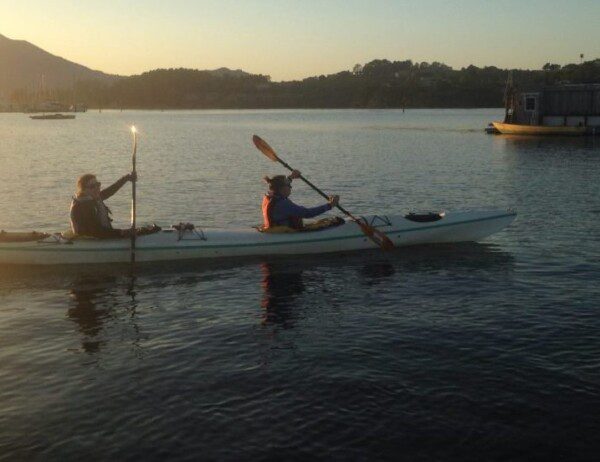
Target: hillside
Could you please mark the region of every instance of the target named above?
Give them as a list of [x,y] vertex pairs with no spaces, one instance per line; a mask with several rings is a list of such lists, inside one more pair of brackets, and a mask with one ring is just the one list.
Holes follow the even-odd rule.
[[17,89],[24,89],[31,91],[39,88],[43,79],[45,89],[71,88],[76,80],[94,80],[108,83],[116,80],[119,77],[90,69],[84,66],[51,54],[26,41],[10,39],[0,34],[0,95],[8,96]]
[[[491,66],[480,68],[472,65],[458,70],[439,62],[390,61],[386,59],[377,59],[334,74],[311,77],[298,81],[272,82],[269,76],[224,68],[205,70],[179,68],[158,69],[126,77],[105,74],[53,55],[25,41],[12,40],[0,35],[0,105],[11,110],[20,110],[42,99],[50,99],[68,104],[75,102],[91,107],[157,109],[263,108],[414,108],[499,107],[503,105],[503,96],[509,70],[513,75],[515,84],[520,88],[532,88],[559,83],[600,83],[600,59],[574,64],[561,65],[548,63],[538,70],[501,69]],[[40,99],[40,87],[43,79],[45,90],[53,90]]]

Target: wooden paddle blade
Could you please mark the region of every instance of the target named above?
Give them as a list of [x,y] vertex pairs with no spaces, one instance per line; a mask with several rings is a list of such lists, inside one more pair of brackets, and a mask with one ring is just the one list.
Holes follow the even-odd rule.
[[381,247],[382,249],[387,251],[391,250],[395,248],[395,246],[391,239],[385,235],[386,234],[381,233]]
[[357,223],[365,235],[384,250],[390,250],[396,247],[391,240],[382,232],[371,226],[357,219]]
[[257,135],[253,135],[253,141],[256,147],[266,156],[274,162],[278,162],[279,160],[278,156],[268,143],[261,138]]

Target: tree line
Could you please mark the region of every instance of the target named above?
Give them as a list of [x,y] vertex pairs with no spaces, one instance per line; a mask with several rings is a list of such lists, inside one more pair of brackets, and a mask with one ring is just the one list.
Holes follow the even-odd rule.
[[[122,78],[110,84],[92,80],[78,81],[69,89],[55,90],[54,95],[59,101],[83,103],[95,108],[180,109],[245,108],[402,108],[501,107],[509,70],[492,66],[480,68],[473,65],[457,70],[438,62],[391,61],[382,58],[363,65],[356,64],[352,70],[294,81],[272,82],[269,76],[229,70],[207,71],[187,69],[158,69],[138,75]],[[600,59],[578,64],[561,65],[548,63],[539,70],[511,70],[515,84],[522,89],[561,83],[600,83]],[[21,101],[32,97],[23,89],[14,93]]]

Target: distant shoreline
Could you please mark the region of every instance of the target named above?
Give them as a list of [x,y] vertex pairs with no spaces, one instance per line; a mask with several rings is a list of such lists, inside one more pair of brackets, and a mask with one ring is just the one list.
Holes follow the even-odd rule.
[[[370,111],[374,110],[381,111],[400,111],[405,110],[406,112],[417,110],[454,110],[458,109],[465,110],[479,110],[483,109],[490,110],[504,110],[504,107],[458,107],[426,107],[394,108],[386,107],[379,108],[359,107],[355,108],[339,107],[305,108],[307,107],[291,107],[287,108],[277,107],[273,107],[267,108],[263,107],[251,108],[243,107],[237,108],[225,107],[203,108],[88,108],[87,112],[101,112],[108,111],[113,112],[130,111],[168,112],[205,111],[271,111],[275,110],[284,111],[296,111],[300,110],[313,111],[335,110],[342,111]],[[31,114],[19,110],[0,110],[0,113],[12,113]],[[69,111],[46,111],[46,113],[72,113]],[[76,114],[84,114],[84,112],[73,112]]]

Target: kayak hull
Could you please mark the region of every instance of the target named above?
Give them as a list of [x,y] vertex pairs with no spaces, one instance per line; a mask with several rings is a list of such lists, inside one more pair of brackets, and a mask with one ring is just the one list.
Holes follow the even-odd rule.
[[[138,237],[136,241],[136,262],[147,262],[189,260],[256,256],[315,254],[373,249],[378,247],[363,234],[359,226],[350,220],[341,225],[317,231],[279,234],[262,233],[252,228],[228,229],[210,229],[187,231],[182,234],[175,230],[164,230],[157,233]],[[397,247],[424,244],[477,241],[497,232],[509,225],[517,217],[513,211],[494,210],[488,211],[446,213],[439,221],[425,222],[410,221],[403,216],[365,216],[367,222],[387,235]],[[43,265],[126,263],[130,261],[130,239],[79,239],[71,241],[51,236],[43,240],[30,242],[0,243],[0,264]]]
[[493,126],[500,134],[519,135],[534,135],[538,136],[547,135],[578,136],[585,135],[586,127],[570,126],[550,126],[532,125],[512,124],[496,122],[492,122]]

